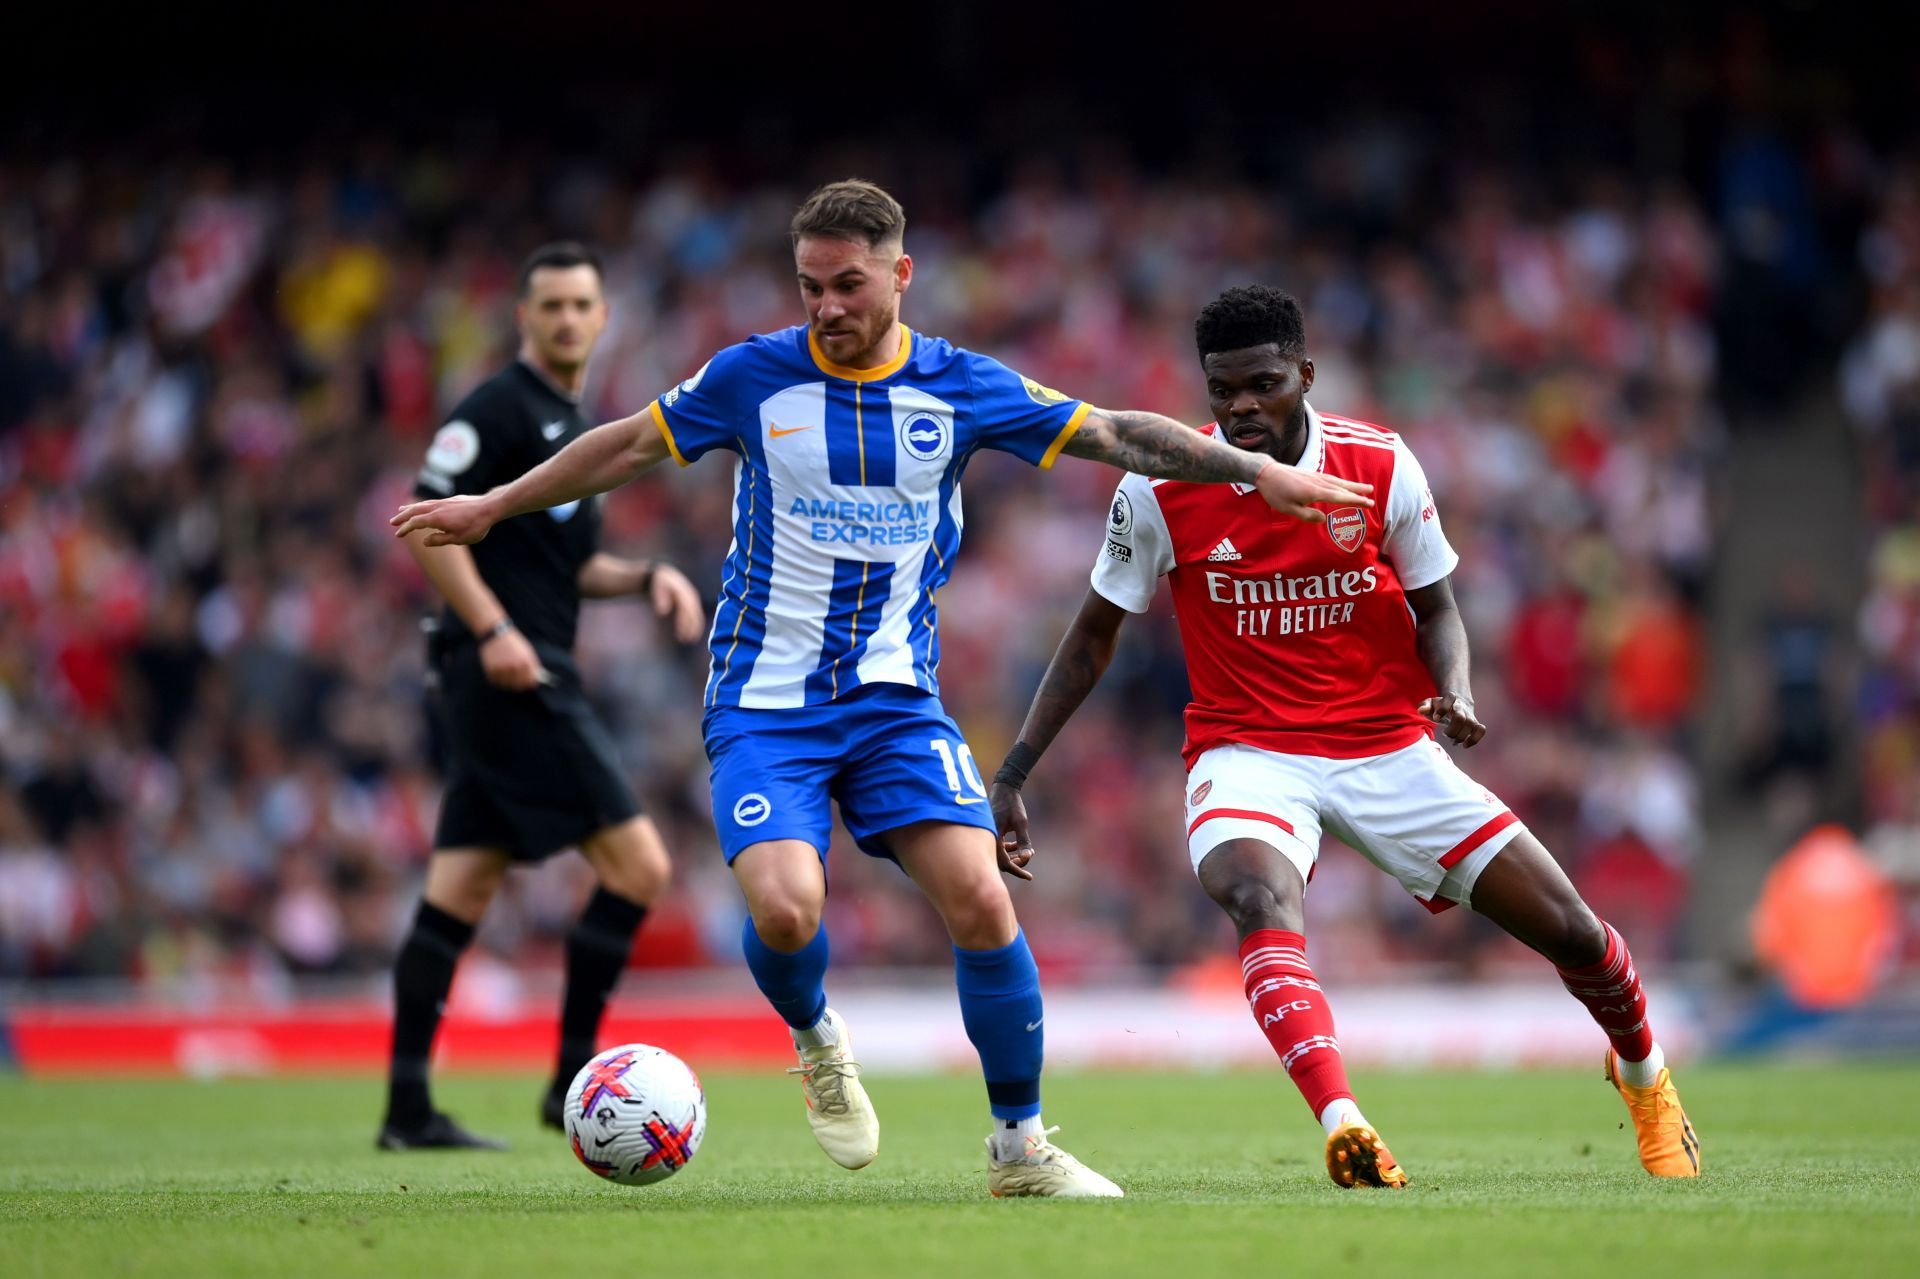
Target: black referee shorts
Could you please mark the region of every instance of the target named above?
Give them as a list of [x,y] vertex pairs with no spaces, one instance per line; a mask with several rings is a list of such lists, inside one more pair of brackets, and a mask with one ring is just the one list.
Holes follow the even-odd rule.
[[505,849],[516,861],[537,861],[637,815],[642,811],[623,774],[612,739],[593,712],[573,668],[543,651],[541,660],[556,682],[524,692],[502,689],[487,682],[475,645],[463,644],[440,656],[438,704],[446,734],[449,761],[447,782],[435,837],[435,848],[490,847]]

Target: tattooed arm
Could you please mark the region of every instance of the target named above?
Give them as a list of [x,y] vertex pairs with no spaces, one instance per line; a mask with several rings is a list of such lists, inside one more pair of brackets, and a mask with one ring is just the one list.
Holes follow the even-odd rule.
[[989,797],[999,833],[1000,869],[1025,880],[1033,877],[1025,865],[1033,854],[1028,821],[1021,790],[1031,769],[1097,683],[1110,662],[1126,611],[1091,589],[1057,649],[1041,681],[1016,742],[994,779]]
[[1102,461],[1149,477],[1198,482],[1232,482],[1254,486],[1273,508],[1307,522],[1324,523],[1326,517],[1313,503],[1370,507],[1372,486],[1281,465],[1263,453],[1242,450],[1158,414],[1142,411],[1112,411],[1093,408],[1062,450],[1072,455]]

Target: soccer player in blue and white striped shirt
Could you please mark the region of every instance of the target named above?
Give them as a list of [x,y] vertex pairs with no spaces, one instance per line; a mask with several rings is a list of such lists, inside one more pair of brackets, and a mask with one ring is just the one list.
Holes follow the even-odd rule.
[[960,477],[978,449],[1001,449],[1046,469],[1064,452],[1155,477],[1252,486],[1276,509],[1316,523],[1326,518],[1313,504],[1372,506],[1367,486],[1280,465],[1150,412],[1102,410],[1049,389],[993,360],[908,329],[898,316],[913,275],[901,205],[876,185],[847,180],[814,191],[792,220],[796,275],[809,322],[730,347],[637,414],[593,429],[546,462],[486,494],[413,503],[394,516],[401,535],[429,528],[428,545],[477,542],[498,521],[610,490],[669,458],[684,466],[715,450],[735,454],[734,528],[714,623],[704,726],[716,828],[751,911],[742,943],[756,982],[792,1030],[815,1138],[837,1163],[858,1169],[877,1155],[879,1130],[843,1020],[826,1006],[827,935],[821,925],[832,799],[863,852],[894,859],[922,888],[951,933],[963,1023],[981,1058],[993,1123],[987,1172],[993,1195],[1120,1196],[1121,1189],[1050,1142],[1041,1121],[1042,1005],[1037,971],[999,871],[1031,877],[1000,848],[974,757],[938,698],[935,591],[948,579],[961,537]]

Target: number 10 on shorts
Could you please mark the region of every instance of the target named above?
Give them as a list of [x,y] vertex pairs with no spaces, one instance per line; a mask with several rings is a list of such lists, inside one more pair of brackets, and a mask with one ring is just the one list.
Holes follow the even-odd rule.
[[974,760],[970,746],[961,741],[957,747],[943,739],[936,738],[929,741],[930,748],[939,756],[949,786],[957,799],[961,796],[963,776],[967,788],[981,799],[986,798],[987,792]]

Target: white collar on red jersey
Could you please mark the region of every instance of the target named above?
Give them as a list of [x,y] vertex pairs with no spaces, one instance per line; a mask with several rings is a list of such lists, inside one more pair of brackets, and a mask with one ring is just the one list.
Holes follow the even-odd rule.
[[[1307,437],[1300,462],[1294,464],[1297,468],[1319,472],[1324,470],[1325,458],[1325,441],[1320,418],[1311,405],[1303,402],[1307,420]],[[1254,491],[1254,485],[1231,484],[1235,493],[1243,495]]]

